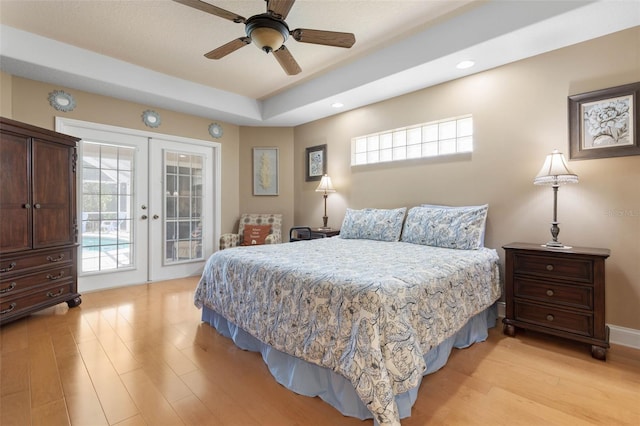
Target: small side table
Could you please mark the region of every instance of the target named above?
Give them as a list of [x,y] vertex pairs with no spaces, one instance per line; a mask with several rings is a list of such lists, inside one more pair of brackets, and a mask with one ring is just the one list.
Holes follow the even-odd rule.
[[600,360],[606,360],[606,350],[609,346],[609,328],[605,323],[605,260],[610,254],[609,249],[575,247],[568,249],[556,249],[534,244],[520,243],[512,243],[504,246],[506,256],[505,263],[505,292],[506,312],[503,321],[503,332],[509,336],[515,336],[516,328],[529,329],[590,344],[592,356]]

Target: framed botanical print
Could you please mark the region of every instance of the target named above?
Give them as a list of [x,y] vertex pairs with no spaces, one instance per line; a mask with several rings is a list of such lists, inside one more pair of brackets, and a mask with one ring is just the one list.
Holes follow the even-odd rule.
[[640,155],[640,148],[638,134],[638,116],[640,108],[640,82],[625,85],[572,96],[569,97],[569,119],[570,159],[587,159],[624,156]]
[[319,181],[327,171],[327,162],[326,158],[327,154],[327,144],[320,145],[306,148],[306,164],[305,181]]
[[253,148],[253,195],[259,196],[264,195],[278,195],[278,148],[256,148]]

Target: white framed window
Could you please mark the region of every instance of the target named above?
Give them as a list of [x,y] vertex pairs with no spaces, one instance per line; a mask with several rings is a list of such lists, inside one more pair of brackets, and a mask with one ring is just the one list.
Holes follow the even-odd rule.
[[453,118],[396,129],[353,138],[351,142],[351,162],[352,166],[437,156],[473,152],[473,119],[471,115]]

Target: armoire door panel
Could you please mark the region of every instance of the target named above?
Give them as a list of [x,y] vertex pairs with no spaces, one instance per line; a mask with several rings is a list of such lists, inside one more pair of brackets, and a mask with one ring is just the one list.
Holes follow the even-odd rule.
[[2,133],[0,143],[0,236],[0,253],[27,250],[31,249],[31,195],[29,177],[29,138],[8,133]]
[[33,168],[32,172],[33,180],[33,247],[37,248],[58,245],[73,244],[75,239],[73,228],[71,209],[73,195],[69,190],[72,179],[72,172],[69,166],[72,149],[67,146],[42,142],[34,139],[32,147]]

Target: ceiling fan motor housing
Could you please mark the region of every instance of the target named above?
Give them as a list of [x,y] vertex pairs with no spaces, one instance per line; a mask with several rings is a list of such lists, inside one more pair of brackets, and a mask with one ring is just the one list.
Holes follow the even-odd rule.
[[267,53],[278,50],[287,39],[290,33],[289,28],[284,21],[276,18],[268,13],[252,16],[247,20],[245,29],[246,33],[259,48]]

